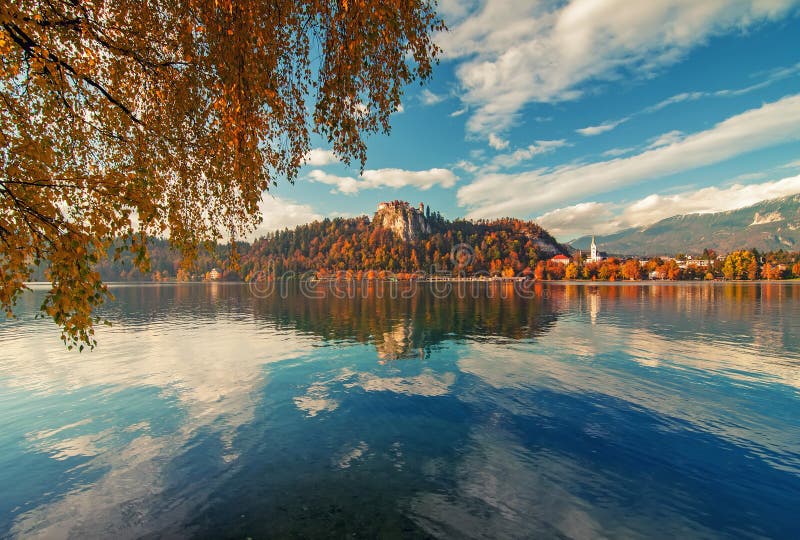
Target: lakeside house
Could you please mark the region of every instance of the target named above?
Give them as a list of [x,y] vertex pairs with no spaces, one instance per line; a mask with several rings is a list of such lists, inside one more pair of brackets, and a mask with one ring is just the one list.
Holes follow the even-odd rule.
[[208,273],[208,279],[212,281],[216,281],[220,279],[222,277],[222,273],[215,267]]
[[558,254],[550,259],[550,261],[556,263],[561,264],[566,266],[567,265],[571,262],[570,258],[562,254]]

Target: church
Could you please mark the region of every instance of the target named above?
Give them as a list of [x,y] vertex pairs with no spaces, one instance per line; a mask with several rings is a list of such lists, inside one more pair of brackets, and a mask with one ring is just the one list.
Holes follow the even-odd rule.
[[586,262],[600,262],[608,257],[606,252],[598,251],[594,236],[593,234],[590,249],[590,256],[586,260]]

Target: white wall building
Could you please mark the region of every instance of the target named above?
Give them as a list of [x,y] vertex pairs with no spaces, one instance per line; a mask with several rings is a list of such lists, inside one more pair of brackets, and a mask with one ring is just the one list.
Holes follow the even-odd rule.
[[586,260],[586,262],[600,262],[606,258],[606,253],[598,251],[594,236],[592,236],[592,240],[590,248],[590,256]]

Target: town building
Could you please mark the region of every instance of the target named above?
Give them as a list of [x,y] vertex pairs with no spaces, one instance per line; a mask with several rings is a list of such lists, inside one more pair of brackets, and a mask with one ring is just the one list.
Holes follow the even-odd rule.
[[562,254],[558,254],[550,259],[550,261],[556,263],[561,264],[566,266],[567,265],[571,262],[570,258]]
[[208,273],[208,279],[214,281],[218,280],[222,277],[222,273],[215,267]]
[[598,251],[594,236],[593,234],[590,249],[590,256],[585,261],[591,263],[596,262],[600,262],[608,257],[606,252]]

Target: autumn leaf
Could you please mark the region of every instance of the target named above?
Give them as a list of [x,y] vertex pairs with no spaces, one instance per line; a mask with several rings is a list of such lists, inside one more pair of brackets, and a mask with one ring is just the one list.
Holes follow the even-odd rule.
[[67,345],[94,345],[92,311],[111,295],[93,269],[119,241],[137,252],[136,266],[148,268],[147,237],[168,234],[172,245],[192,259],[201,246],[247,235],[259,222],[258,206],[263,190],[283,178],[295,179],[313,131],[326,138],[345,162],[366,160],[366,136],[389,128],[389,118],[408,82],[429,77],[439,51],[431,36],[444,28],[430,0],[334,2],[196,0],[162,3],[125,0],[110,2],[74,2],[70,0],[17,0],[0,2],[0,139],[4,158],[0,164],[0,308],[11,313],[33,270],[35,259],[45,266],[52,286],[41,308],[61,326]]

